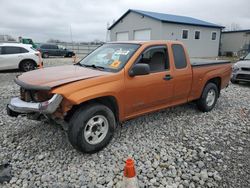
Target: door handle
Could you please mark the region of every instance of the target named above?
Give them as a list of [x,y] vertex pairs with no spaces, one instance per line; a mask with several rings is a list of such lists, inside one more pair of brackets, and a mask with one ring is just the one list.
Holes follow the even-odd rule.
[[166,76],[162,79],[166,80],[170,80],[174,78],[170,75],[164,75]]

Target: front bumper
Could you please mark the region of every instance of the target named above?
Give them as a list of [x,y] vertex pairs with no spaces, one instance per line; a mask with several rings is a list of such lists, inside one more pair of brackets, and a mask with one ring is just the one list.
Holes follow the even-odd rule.
[[7,106],[7,112],[9,116],[17,116],[20,114],[38,113],[43,114],[50,114],[54,113],[59,106],[63,98],[62,96],[58,94],[54,94],[52,98],[47,101],[41,102],[35,103],[37,102],[28,102],[24,101],[17,97],[11,99],[10,103]]
[[250,71],[242,71],[240,70],[234,73],[232,73],[231,78],[231,80],[236,81],[250,82]]

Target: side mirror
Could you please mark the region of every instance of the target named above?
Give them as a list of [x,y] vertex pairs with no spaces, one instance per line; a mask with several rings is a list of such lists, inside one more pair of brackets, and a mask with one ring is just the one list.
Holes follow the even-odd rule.
[[148,64],[144,64],[140,63],[142,64],[135,64],[131,70],[129,72],[129,76],[133,77],[139,75],[146,75],[150,73],[150,68]]
[[240,60],[244,60],[244,57],[240,57],[239,61]]

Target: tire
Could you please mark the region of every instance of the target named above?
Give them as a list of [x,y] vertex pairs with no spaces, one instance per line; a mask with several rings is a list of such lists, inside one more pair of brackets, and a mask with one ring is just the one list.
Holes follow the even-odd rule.
[[19,68],[20,66],[21,71],[26,72],[36,69],[37,66],[35,62],[31,60],[26,60],[21,62]]
[[47,53],[43,53],[42,56],[44,58],[49,58],[49,54]]
[[208,83],[205,87],[200,98],[197,102],[197,108],[203,112],[207,112],[211,111],[214,107],[217,101],[219,93],[217,85],[213,83]]
[[[68,136],[70,142],[73,147],[82,152],[87,153],[94,153],[104,148],[111,141],[116,125],[115,117],[112,111],[106,106],[101,104],[96,103],[94,104],[89,104],[79,108],[73,115],[69,123]],[[102,122],[101,124],[97,122]]]
[[232,79],[231,78],[231,83],[236,84],[240,83],[239,82],[239,81]]
[[71,53],[66,54],[64,57],[69,57],[69,58],[73,56],[73,54]]

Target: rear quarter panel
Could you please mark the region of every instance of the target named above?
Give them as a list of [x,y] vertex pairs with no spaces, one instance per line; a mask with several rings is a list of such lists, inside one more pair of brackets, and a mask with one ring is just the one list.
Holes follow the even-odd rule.
[[229,83],[229,82],[231,75],[232,70],[231,65],[231,63],[226,63],[228,64],[211,65],[201,66],[195,66],[192,68],[193,72],[193,80],[192,89],[190,94],[189,101],[191,101],[200,98],[200,97],[202,93],[203,89],[208,81],[214,78],[219,78],[221,79],[221,83],[220,88],[222,89],[226,87]]

